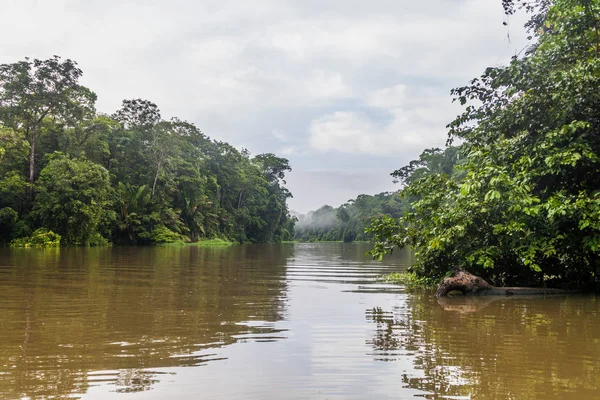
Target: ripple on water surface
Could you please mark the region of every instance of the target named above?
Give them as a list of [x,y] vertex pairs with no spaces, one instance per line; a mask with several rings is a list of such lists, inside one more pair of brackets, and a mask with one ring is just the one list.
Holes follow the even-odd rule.
[[214,248],[187,247],[36,250],[0,249],[0,398],[156,398],[221,398],[225,399],[304,398],[343,399],[358,398],[499,399],[599,399],[600,343],[600,303],[594,295],[529,299],[506,298],[436,300],[431,293],[378,282],[376,278],[384,273],[400,270],[410,263],[410,254],[400,253],[382,263],[372,262],[366,254],[369,245],[330,243],[322,244],[255,245]]

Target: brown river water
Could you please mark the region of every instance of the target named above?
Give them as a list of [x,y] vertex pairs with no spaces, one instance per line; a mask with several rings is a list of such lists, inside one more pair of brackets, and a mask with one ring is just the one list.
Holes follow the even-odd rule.
[[0,399],[76,398],[95,399],[513,399],[600,399],[600,297],[590,295],[537,298],[453,298],[438,302],[430,292],[380,283],[376,278],[382,274],[401,270],[410,263],[410,253],[399,253],[379,264],[366,257],[367,244],[320,243],[316,244],[246,245],[221,248],[179,247],[36,250],[0,248]]

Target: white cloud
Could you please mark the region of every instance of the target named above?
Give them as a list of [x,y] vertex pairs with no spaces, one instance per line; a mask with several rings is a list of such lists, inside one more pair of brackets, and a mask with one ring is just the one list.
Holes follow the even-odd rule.
[[399,109],[406,105],[406,98],[408,89],[407,85],[401,84],[391,87],[385,88],[372,92],[367,95],[367,104],[371,106],[386,109]]
[[377,129],[372,122],[365,117],[359,114],[351,112],[334,112],[312,122],[310,129],[311,134],[310,139],[310,144],[315,148],[322,151],[331,150],[335,150],[353,153],[358,152],[364,152],[370,154],[378,154],[374,145]]
[[308,92],[308,97],[319,99],[323,98],[327,99],[347,97],[351,95],[352,91],[344,82],[342,75],[340,73],[330,72],[323,70],[315,70],[307,84]]
[[364,106],[377,108],[386,113],[390,119],[385,123],[379,119],[369,118],[364,112],[340,111],[327,114],[312,121],[310,125],[310,145],[320,151],[335,151],[355,154],[359,153],[373,155],[393,155],[420,152],[425,148],[445,145],[445,127],[457,113],[459,108],[452,105],[447,94],[431,88],[423,87],[412,87],[403,84],[374,91],[367,94]]
[[371,169],[366,165],[360,165],[358,170],[340,171],[332,171],[316,167],[314,170],[294,170],[287,179],[288,187],[295,197],[289,200],[291,209],[304,214],[310,210],[315,210],[324,204],[328,204],[336,207],[361,194],[374,194],[396,190],[398,187],[391,182],[388,169],[379,167]]

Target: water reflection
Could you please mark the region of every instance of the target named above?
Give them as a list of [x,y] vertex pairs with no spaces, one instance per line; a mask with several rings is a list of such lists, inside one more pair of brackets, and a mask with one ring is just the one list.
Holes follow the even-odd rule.
[[58,251],[0,249],[0,398],[83,397],[90,400],[125,397],[129,399],[199,398],[256,399],[272,398],[303,399],[425,398],[436,399],[600,399],[600,302],[597,297],[579,296],[529,299],[500,297],[485,299],[463,298],[437,300],[429,293],[386,284],[374,279],[381,274],[402,269],[410,260],[410,254],[397,253],[383,263],[375,263],[364,254],[370,245],[333,243],[214,248],[62,249]]
[[403,357],[411,359],[416,371],[402,375],[404,387],[423,391],[422,397],[433,399],[448,398],[492,399],[590,399],[599,397],[600,389],[597,373],[600,369],[600,303],[595,296],[570,296],[543,298],[455,298],[438,301],[428,292],[416,292],[406,297],[403,304],[389,310],[371,309],[366,311],[367,319],[376,325],[375,335],[366,343],[372,347],[374,359],[381,361],[394,361]]
[[172,247],[136,249],[129,248],[38,250],[28,249],[18,250],[0,249],[0,365],[0,398],[43,397],[85,393],[90,385],[111,382],[122,392],[147,390],[162,377],[152,369],[176,366],[196,366],[222,359],[218,348],[240,341],[275,341],[287,338],[286,329],[278,329],[277,324],[286,314],[286,260],[293,255],[293,247],[264,245],[227,248]]

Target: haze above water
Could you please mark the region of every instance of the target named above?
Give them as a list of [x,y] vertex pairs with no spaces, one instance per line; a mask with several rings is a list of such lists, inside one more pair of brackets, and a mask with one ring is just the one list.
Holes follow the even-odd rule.
[[176,247],[36,250],[0,249],[0,399],[64,397],[91,399],[193,399],[199,398],[256,399],[441,398],[502,399],[600,399],[600,301],[594,296],[540,298],[450,299],[438,301],[428,291],[409,291],[402,287],[378,283],[376,276],[401,269],[410,262],[410,254],[400,253],[380,264],[366,257],[367,244],[322,243],[318,244],[249,245],[226,248]]

